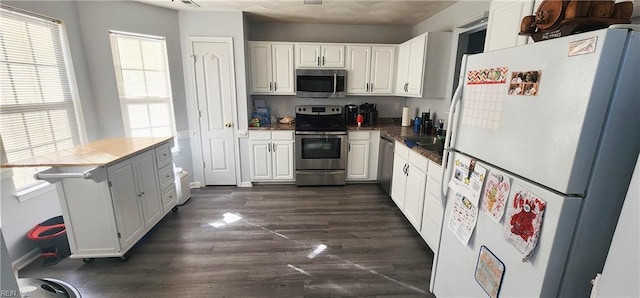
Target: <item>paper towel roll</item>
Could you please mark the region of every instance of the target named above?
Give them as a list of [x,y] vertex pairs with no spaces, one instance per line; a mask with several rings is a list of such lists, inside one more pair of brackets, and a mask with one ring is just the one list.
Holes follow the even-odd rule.
[[402,119],[401,126],[405,127],[410,126],[410,122],[412,117],[410,115],[409,108],[407,107],[403,107],[402,114]]

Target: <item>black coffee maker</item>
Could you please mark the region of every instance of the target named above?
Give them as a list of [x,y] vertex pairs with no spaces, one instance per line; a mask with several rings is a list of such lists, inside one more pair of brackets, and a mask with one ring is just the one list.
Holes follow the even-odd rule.
[[373,104],[365,103],[360,105],[359,113],[363,115],[363,120],[364,125],[372,126],[373,125],[377,125],[378,116],[377,105]]
[[346,125],[357,125],[356,118],[358,114],[358,106],[354,104],[347,104],[349,105],[345,105],[343,112],[344,114],[344,118]]

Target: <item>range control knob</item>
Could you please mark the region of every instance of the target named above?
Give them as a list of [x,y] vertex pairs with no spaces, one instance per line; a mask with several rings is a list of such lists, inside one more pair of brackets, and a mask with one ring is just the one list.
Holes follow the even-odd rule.
[[306,108],[303,108],[303,111],[306,111]]

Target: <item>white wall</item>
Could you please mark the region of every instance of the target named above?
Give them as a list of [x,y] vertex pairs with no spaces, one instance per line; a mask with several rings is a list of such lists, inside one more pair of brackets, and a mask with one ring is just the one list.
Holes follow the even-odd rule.
[[[401,97],[387,96],[389,97],[359,96],[349,96],[342,98],[313,99],[305,98],[298,98],[294,96],[266,96],[254,95],[251,99],[262,99],[271,109],[272,116],[280,117],[289,116],[295,117],[295,105],[334,105],[343,106],[347,104],[355,104],[359,105],[365,103],[378,104],[377,108],[379,112],[379,117],[388,118],[397,118],[401,117],[402,107],[406,105],[406,99]],[[253,108],[253,102],[249,105]]]
[[[418,24],[413,27],[413,37],[426,32],[454,32],[451,49],[452,53],[452,58],[451,62],[454,62],[455,53],[457,46],[456,24],[489,10],[490,1],[460,1],[445,9],[437,14]],[[453,86],[453,78],[459,74],[453,74],[455,63],[449,63],[448,69],[442,69],[442,73],[447,76],[446,97],[442,99],[416,98],[407,98],[407,105],[411,110],[417,113],[426,112],[429,108],[433,114],[439,119],[446,119],[449,107]]]
[[[99,113],[99,119],[103,132],[103,137],[119,137],[124,136],[124,128],[122,119],[109,36],[109,30],[113,30],[159,36],[165,37],[168,57],[177,131],[188,130],[188,122],[181,52],[178,12],[176,11],[131,1],[77,1],[78,17],[82,26],[81,30],[86,52],[96,106]],[[179,155],[175,157],[174,163],[189,172],[193,172],[190,150],[190,144],[188,139],[179,139],[178,144],[182,151]],[[143,21],[140,16],[145,16]]]
[[[245,52],[245,36],[243,25],[245,21],[242,12],[179,12],[180,33],[183,50],[182,59],[184,67],[186,91],[190,116],[190,130],[196,130],[198,125],[195,118],[196,104],[192,64],[190,55],[191,49],[189,42],[189,36],[229,37],[233,39],[237,105],[236,109],[237,113],[236,136],[239,129],[245,131],[248,127],[247,82]],[[242,176],[240,182],[250,182],[249,149],[246,137],[239,136],[239,140],[241,169]]]
[[268,23],[256,22],[251,24],[251,31],[249,35],[249,40],[254,41],[265,41],[327,42],[352,43],[385,43],[396,44],[404,42],[412,37],[412,28],[408,26],[368,25],[346,25],[324,24],[292,23]]
[[3,1],[1,3],[54,18],[62,21],[67,35],[78,88],[79,96],[85,121],[88,140],[95,140],[101,138],[102,132],[98,119],[98,115],[92,89],[92,84],[88,67],[87,59],[85,53],[85,45],[80,31],[81,25],[77,15],[76,1]]

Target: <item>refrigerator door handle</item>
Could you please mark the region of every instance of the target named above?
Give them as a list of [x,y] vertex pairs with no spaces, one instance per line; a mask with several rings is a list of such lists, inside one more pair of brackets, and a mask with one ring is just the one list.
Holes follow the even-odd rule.
[[454,129],[453,125],[454,115],[456,111],[456,106],[461,102],[462,98],[462,91],[464,83],[464,75],[466,68],[467,55],[463,55],[460,71],[458,85],[456,89],[452,98],[447,121],[447,127],[444,145],[442,164],[443,164],[441,175],[441,196],[444,202],[445,200],[446,202],[448,186],[447,188],[448,183],[445,179],[446,173],[447,168],[449,168],[449,154],[453,149],[450,144]]

